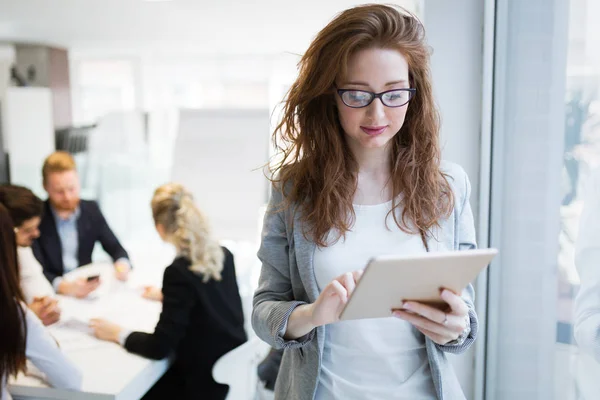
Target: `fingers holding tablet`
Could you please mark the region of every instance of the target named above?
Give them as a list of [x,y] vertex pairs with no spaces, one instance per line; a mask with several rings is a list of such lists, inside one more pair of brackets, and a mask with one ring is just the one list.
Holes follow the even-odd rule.
[[448,304],[449,308],[447,311],[443,311],[438,308],[417,302],[408,301],[403,303],[401,310],[393,310],[393,315],[414,325],[417,329],[436,343],[442,345],[446,344],[459,338],[469,324],[468,307],[462,298],[451,291],[447,290],[442,290],[440,297]]

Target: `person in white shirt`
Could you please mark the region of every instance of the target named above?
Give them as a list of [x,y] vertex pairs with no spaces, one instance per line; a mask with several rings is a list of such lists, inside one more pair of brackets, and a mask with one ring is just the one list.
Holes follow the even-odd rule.
[[6,208],[11,217],[13,223],[16,241],[18,246],[17,252],[20,271],[20,285],[24,295],[24,300],[29,307],[46,326],[56,322],[60,319],[60,312],[53,288],[43,274],[42,267],[33,254],[31,244],[40,234],[38,229],[43,211],[43,201],[27,188],[15,185],[1,185],[0,190],[0,201]]
[[61,352],[57,344],[33,312],[25,306],[23,294],[19,282],[19,269],[16,263],[16,241],[11,217],[5,206],[0,203],[0,314],[2,318],[0,329],[0,400],[10,400],[11,396],[7,389],[6,383],[8,378],[26,370],[26,360],[31,361],[44,375],[45,380],[51,385],[58,388],[72,390],[81,390],[82,375],[78,368]]

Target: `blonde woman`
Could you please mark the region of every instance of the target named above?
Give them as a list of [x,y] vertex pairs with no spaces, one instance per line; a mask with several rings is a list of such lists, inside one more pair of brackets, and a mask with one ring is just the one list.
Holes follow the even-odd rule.
[[117,325],[100,319],[92,319],[91,326],[99,339],[116,342],[124,346],[129,351],[153,359],[162,359],[174,353],[175,359],[172,367],[146,395],[143,399],[164,399],[169,398],[182,399],[225,399],[229,386],[219,384],[214,381],[211,373],[213,365],[218,358],[246,341],[242,307],[237,284],[233,256],[229,250],[221,246],[211,235],[207,220],[194,204],[191,194],[182,185],[170,183],[160,187],[155,191],[151,204],[155,226],[161,238],[176,247],[178,255],[164,273],[162,292],[163,310],[153,334],[138,332],[129,332]]

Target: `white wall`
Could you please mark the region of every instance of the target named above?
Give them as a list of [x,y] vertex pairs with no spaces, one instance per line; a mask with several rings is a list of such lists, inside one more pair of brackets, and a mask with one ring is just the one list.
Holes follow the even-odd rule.
[[[10,84],[10,69],[14,62],[16,57],[14,46],[9,44],[0,44],[0,104]],[[4,154],[5,150],[4,142],[1,126],[0,127],[0,183],[4,183],[8,181],[8,165]],[[0,111],[0,122],[1,124],[2,116]]]
[[[471,181],[472,186],[471,203],[476,220],[476,228],[480,225],[478,216],[479,212],[481,125],[481,117],[484,2],[479,0],[450,1],[446,0],[426,0],[424,6],[424,13],[423,17],[429,43],[433,50],[431,63],[435,93],[442,117],[441,137],[444,159],[458,163],[465,169]],[[465,355],[451,357],[467,399],[474,399],[475,371],[475,345]]]
[[442,119],[441,138],[444,158],[460,164],[465,169],[471,180],[473,191],[471,199],[474,215],[478,214],[480,142],[482,63],[483,2],[479,0],[466,0],[455,2],[444,0],[429,0],[425,1],[424,20],[429,43],[433,49],[431,64],[436,98],[441,111]]
[[49,154],[55,150],[51,92],[48,88],[13,87],[8,89],[3,97],[1,112],[2,116],[2,133],[5,151],[9,153],[11,183],[25,186],[31,189],[38,196],[44,198],[45,194],[42,184],[41,172],[44,159]]
[[239,241],[254,242],[258,240],[257,229],[260,211],[268,199],[268,184],[261,167],[268,162],[269,109],[245,110],[224,109],[226,110],[181,110],[179,114],[179,128],[175,146],[171,179],[184,185],[193,193],[195,201],[208,217],[216,237]]
[[9,85],[10,81],[10,69],[15,61],[16,55],[14,46],[10,44],[0,44],[0,99],[2,98],[5,92]]

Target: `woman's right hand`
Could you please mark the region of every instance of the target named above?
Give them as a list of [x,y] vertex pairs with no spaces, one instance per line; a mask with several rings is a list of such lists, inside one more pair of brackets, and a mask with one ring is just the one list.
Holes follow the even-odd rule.
[[340,315],[362,274],[363,270],[359,270],[341,275],[336,278],[325,287],[315,302],[311,304],[304,304],[297,307],[293,310],[288,320],[287,329],[284,335],[285,340],[290,340],[299,338],[309,333],[316,327],[332,323],[339,321]]
[[45,326],[51,325],[56,322],[60,319],[61,311],[57,304],[57,300],[52,298],[48,296],[38,297],[34,298],[33,302],[29,304],[29,308],[35,313]]
[[350,296],[354,290],[358,281],[362,277],[363,270],[354,271],[346,273],[337,277],[328,284],[322,291],[318,298],[312,305],[312,322],[314,326],[319,326],[334,323],[339,321],[340,315]]
[[141,296],[147,299],[157,301],[162,301],[163,299],[162,289],[152,286],[146,286],[144,287],[144,291]]

